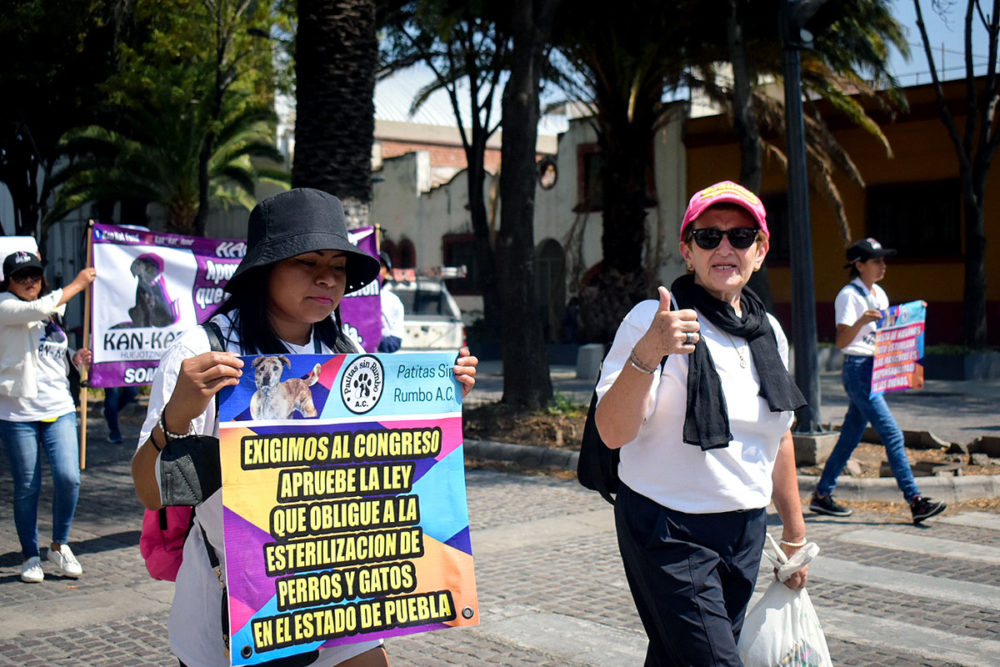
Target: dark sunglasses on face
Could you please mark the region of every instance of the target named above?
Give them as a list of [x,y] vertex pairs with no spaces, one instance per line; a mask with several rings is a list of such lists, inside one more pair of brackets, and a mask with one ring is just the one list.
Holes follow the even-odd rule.
[[717,248],[721,243],[723,236],[727,237],[731,246],[737,249],[747,249],[756,241],[758,234],[758,228],[733,228],[725,231],[715,228],[691,229],[692,238],[701,249],[709,250]]
[[42,276],[42,272],[32,271],[27,271],[25,272],[21,272],[11,276],[11,280],[17,283],[22,284],[32,283],[41,280]]

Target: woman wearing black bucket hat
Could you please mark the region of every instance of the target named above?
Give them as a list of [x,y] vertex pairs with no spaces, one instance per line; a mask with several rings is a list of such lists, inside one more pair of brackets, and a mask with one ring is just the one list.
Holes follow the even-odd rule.
[[[341,203],[336,197],[318,190],[304,188],[287,191],[262,201],[250,214],[248,225],[248,251],[225,288],[232,294],[211,320],[219,326],[227,352],[213,352],[203,326],[184,333],[163,355],[153,382],[147,415],[131,467],[138,497],[150,509],[160,508],[160,487],[156,472],[158,454],[168,439],[183,434],[219,435],[213,397],[224,387],[238,384],[243,366],[237,355],[289,353],[331,354],[361,352],[340,329],[339,303],[344,294],[356,291],[377,278],[380,262],[350,243]],[[220,617],[222,593],[202,535],[208,538],[224,572],[226,560],[223,545],[221,489],[197,507],[194,522],[201,529],[188,532],[168,626],[172,650],[185,665],[229,666]],[[312,665],[364,667],[389,664],[380,641],[335,646],[312,655]],[[466,395],[474,386],[477,360],[463,347],[453,370]]]
[[854,511],[834,500],[833,493],[838,477],[861,440],[867,426],[870,422],[879,435],[898,486],[911,510],[913,522],[917,524],[944,511],[946,504],[921,495],[906,455],[903,433],[896,422],[882,393],[871,396],[876,328],[889,306],[887,294],[877,283],[885,277],[886,269],[885,257],[896,255],[895,249],[885,248],[875,238],[864,238],[848,246],[846,254],[851,280],[838,294],[835,301],[836,327],[835,343],[844,353],[842,379],[849,403],[838,440],[827,461],[810,503],[811,512],[835,516],[849,516]]

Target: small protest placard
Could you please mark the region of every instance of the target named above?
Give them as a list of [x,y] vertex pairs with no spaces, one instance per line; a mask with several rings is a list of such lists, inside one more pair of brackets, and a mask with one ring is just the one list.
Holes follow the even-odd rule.
[[872,379],[871,396],[890,391],[897,391],[907,389],[921,389],[924,385],[924,370],[923,366],[926,307],[924,301],[914,301],[889,308],[876,333]]

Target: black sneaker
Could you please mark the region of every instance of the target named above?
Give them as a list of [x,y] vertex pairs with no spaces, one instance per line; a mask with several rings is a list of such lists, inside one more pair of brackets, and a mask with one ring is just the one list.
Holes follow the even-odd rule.
[[813,512],[827,515],[844,517],[849,516],[853,513],[853,510],[836,502],[832,495],[822,497],[814,493],[811,500],[810,509]]
[[933,501],[931,498],[918,495],[914,497],[910,504],[914,524],[918,524],[924,520],[940,513],[946,508],[946,503]]

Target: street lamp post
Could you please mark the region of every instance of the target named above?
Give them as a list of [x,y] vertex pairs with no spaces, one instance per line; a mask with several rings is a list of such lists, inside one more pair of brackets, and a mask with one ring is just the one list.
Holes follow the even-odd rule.
[[807,401],[806,405],[796,412],[797,421],[794,429],[796,433],[811,434],[820,433],[820,397],[813,261],[812,257],[808,186],[806,166],[800,68],[801,64],[800,49],[811,41],[811,35],[804,28],[805,23],[825,0],[788,0],[782,6],[785,78],[784,83],[788,193],[789,238],[792,282],[792,308],[794,339],[795,380]]

